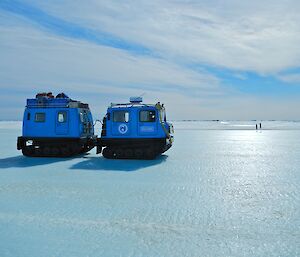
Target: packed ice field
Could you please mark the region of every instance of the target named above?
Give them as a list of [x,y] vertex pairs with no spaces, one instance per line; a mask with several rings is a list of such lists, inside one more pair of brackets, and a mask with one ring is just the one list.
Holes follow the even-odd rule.
[[69,158],[24,158],[16,148],[16,138],[21,135],[22,122],[0,122],[0,256],[26,257],[55,256],[237,256],[300,256],[300,121],[262,121],[262,130],[255,130],[255,125],[261,121],[242,122],[238,121],[174,121],[175,141],[171,149],[155,160],[107,160],[93,150],[87,154]]

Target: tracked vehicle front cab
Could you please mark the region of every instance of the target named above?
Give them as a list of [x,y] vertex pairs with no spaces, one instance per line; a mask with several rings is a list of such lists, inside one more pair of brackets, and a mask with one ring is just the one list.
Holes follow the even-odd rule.
[[22,136],[18,137],[17,148],[26,156],[33,156],[62,157],[71,156],[80,153],[86,152],[93,148],[95,144],[96,138],[94,134],[93,119],[88,104],[73,100],[63,93],[58,94],[55,98],[51,93],[38,93],[34,99],[27,99],[27,104],[24,113],[23,121]]
[[166,121],[166,114],[164,106],[159,103],[155,104],[143,104],[141,98],[131,98],[130,103],[122,104],[113,104],[107,109],[107,113],[103,120],[103,123],[101,137],[101,146],[104,147],[103,151],[103,155],[105,158],[152,159],[169,149],[172,145],[173,141],[173,126]]

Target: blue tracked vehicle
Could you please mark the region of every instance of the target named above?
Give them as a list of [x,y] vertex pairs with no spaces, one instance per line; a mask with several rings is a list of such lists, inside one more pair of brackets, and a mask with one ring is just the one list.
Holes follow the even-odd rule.
[[107,109],[107,113],[103,120],[101,139],[98,139],[98,147],[97,152],[100,152],[102,147],[104,147],[102,154],[105,158],[114,159],[153,159],[160,154],[168,150],[172,146],[173,140],[173,125],[167,122],[165,109],[163,104],[142,104],[142,97],[130,97],[130,103],[120,104],[113,104]]
[[90,151],[95,146],[96,140],[96,136],[94,136],[93,118],[88,105],[77,101],[73,100],[63,93],[58,94],[55,98],[51,93],[38,93],[34,99],[27,99],[27,104],[24,113],[23,121],[22,136],[18,138],[17,145],[17,149],[22,151],[23,155],[27,156],[42,157],[66,157]]

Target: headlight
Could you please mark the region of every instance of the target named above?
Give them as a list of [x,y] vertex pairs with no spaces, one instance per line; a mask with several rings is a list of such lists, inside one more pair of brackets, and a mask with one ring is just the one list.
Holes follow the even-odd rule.
[[31,140],[27,140],[26,142],[26,146],[30,146],[33,145],[33,141]]

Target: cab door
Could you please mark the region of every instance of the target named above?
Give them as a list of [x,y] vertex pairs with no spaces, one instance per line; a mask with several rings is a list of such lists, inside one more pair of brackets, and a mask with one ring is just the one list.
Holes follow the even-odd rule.
[[56,112],[56,120],[55,124],[56,124],[55,128],[57,136],[58,135],[67,135],[69,132],[69,112],[66,110],[60,110]]
[[138,132],[140,136],[153,136],[157,135],[158,131],[157,126],[158,116],[156,110],[152,109],[143,109],[145,110],[140,110],[138,114]]
[[116,110],[111,113],[112,115],[111,120],[112,118],[112,123],[111,121],[112,127],[112,135],[115,136],[129,136],[131,132],[130,127],[130,115],[129,111],[125,110]]

